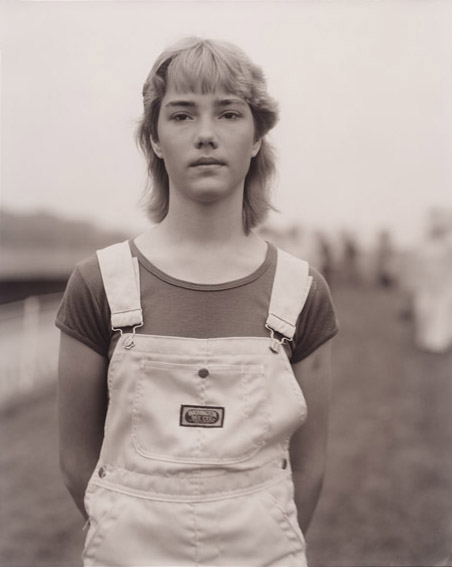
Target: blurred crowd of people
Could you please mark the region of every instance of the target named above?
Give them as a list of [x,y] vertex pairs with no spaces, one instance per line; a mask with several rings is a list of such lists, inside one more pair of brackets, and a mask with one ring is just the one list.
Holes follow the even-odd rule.
[[452,211],[438,210],[432,210],[428,218],[424,239],[407,255],[405,269],[401,282],[407,298],[407,313],[413,319],[416,346],[428,352],[440,353],[448,351],[452,346]]
[[363,249],[359,238],[352,230],[344,230],[337,234],[319,230],[309,232],[298,225],[279,226],[265,225],[260,231],[262,236],[267,240],[295,255],[305,259],[324,276],[331,288],[340,283],[345,283],[351,285],[360,285],[375,282],[389,286],[395,284],[394,266],[394,250],[389,233],[382,234],[378,249],[372,253]]
[[394,244],[390,231],[382,230],[377,236],[373,246],[364,248],[356,234],[350,230],[344,230],[337,235],[323,231],[308,231],[297,225],[283,226],[265,225],[261,230],[263,237],[280,247],[309,261],[325,278],[333,290],[336,285],[343,284],[351,286],[372,285],[389,290],[397,289],[401,297],[400,316],[412,324],[414,341],[417,347],[425,351],[436,353],[446,352],[452,349],[452,210],[436,209],[429,212],[423,237],[409,249],[401,250]]

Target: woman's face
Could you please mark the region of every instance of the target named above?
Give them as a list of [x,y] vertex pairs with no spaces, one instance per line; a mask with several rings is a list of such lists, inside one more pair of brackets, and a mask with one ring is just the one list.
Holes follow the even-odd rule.
[[255,141],[255,127],[250,107],[242,98],[220,90],[206,94],[190,92],[182,94],[170,89],[162,100],[157,126],[158,140],[152,140],[153,148],[157,156],[163,159],[169,178],[171,196],[176,193],[187,198],[201,202],[214,202],[239,193],[243,194],[244,180],[248,172],[251,158],[257,155],[262,141]]

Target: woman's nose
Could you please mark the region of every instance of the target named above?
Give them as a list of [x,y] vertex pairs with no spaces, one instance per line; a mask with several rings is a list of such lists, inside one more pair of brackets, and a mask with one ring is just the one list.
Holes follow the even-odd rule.
[[195,142],[196,148],[201,149],[199,148],[206,147],[211,147],[216,148],[218,145],[217,137],[215,133],[213,124],[212,124],[211,120],[202,120],[199,125],[199,128],[196,134],[196,138]]

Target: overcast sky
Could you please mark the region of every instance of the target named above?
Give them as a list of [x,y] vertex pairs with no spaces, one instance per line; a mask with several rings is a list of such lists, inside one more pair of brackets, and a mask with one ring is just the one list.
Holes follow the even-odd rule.
[[329,229],[349,227],[366,236],[383,227],[391,229],[400,243],[412,242],[419,234],[429,206],[452,207],[452,2],[446,0],[370,1],[201,1],[129,2],[2,2],[0,6],[1,60],[2,207],[17,210],[47,209],[74,218],[86,218],[110,227],[139,231],[146,221],[136,205],[145,181],[145,162],[134,144],[134,131],[141,112],[141,87],[154,60],[166,45],[184,36],[195,35],[229,40],[241,46],[265,71],[270,91],[280,103],[281,118],[271,137],[279,155],[279,177],[274,200],[285,218],[297,220],[304,225]]

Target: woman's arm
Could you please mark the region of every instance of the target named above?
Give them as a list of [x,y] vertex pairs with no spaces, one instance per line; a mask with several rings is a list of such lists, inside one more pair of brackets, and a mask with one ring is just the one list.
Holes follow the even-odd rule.
[[62,332],[61,337],[59,360],[58,405],[60,464],[64,481],[74,501],[86,519],[87,515],[84,505],[84,495],[88,481],[97,463],[103,438],[106,412],[108,402],[107,379],[107,360],[84,344]]
[[325,471],[330,389],[330,376],[331,340],[319,348],[305,359],[293,365],[293,370],[305,397],[308,408],[308,416],[306,421],[293,435],[290,447],[290,455],[295,491],[295,502],[297,506],[300,528],[305,534],[309,526],[321,492]]

